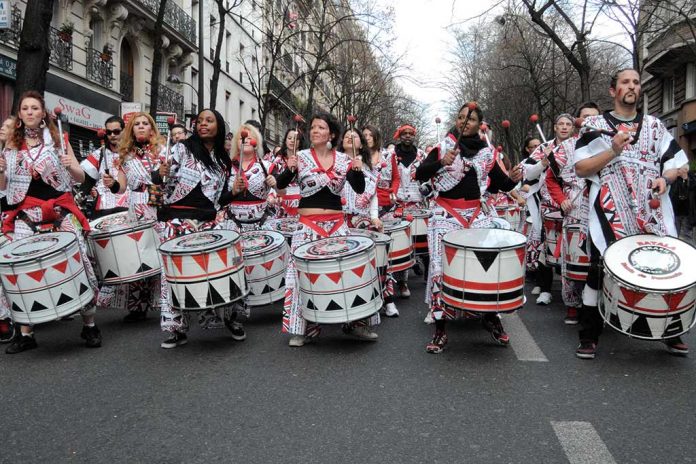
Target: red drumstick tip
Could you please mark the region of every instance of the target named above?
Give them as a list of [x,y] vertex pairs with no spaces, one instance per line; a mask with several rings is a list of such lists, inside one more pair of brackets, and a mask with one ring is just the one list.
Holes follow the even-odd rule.
[[57,105],[54,109],[54,113],[56,116],[60,116],[62,113],[62,107],[58,106]]
[[347,118],[348,122],[352,124],[356,122],[357,120],[357,118],[353,115],[349,115]]
[[407,214],[405,217],[406,220],[409,221],[413,221],[413,215],[411,214]]
[[441,123],[441,119],[440,117],[436,117],[435,120],[436,124],[440,124]]
[[346,200],[345,198],[341,198],[341,205],[344,206],[346,205]]
[[496,148],[498,152],[503,152],[503,148],[502,145],[498,145]]
[[661,203],[659,199],[657,198],[653,198],[649,200],[649,207],[652,209],[657,209],[659,208]]
[[256,140],[252,139],[250,140],[250,144],[252,147],[256,147],[257,145],[257,144]]
[[99,129],[97,132],[97,136],[99,139],[103,139],[105,137],[106,133],[104,129]]
[[501,126],[505,129],[509,129],[511,125],[510,121],[508,120],[504,120],[501,122]]
[[472,101],[467,104],[468,109],[471,111],[473,111],[477,109],[478,108],[478,104],[476,102]]
[[293,117],[293,121],[297,123],[299,123],[303,122],[303,119],[301,115],[297,114],[296,113]]
[[535,124],[536,123],[539,121],[539,116],[536,114],[532,114],[530,117],[530,121]]
[[384,160],[381,164],[381,168],[386,168],[387,166],[387,162],[385,161]]
[[167,123],[169,126],[173,126],[171,125],[175,124],[176,120],[173,116],[169,116],[167,119]]
[[244,129],[245,130],[240,131],[240,135],[242,139],[246,139],[249,135],[249,134],[248,130]]
[[487,132],[488,130],[488,125],[486,123],[482,123],[480,127],[482,131]]

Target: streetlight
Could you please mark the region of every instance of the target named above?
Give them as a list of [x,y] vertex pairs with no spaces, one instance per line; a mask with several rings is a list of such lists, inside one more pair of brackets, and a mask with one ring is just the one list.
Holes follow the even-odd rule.
[[[167,82],[177,85],[186,85],[190,87],[195,92],[197,100],[200,100],[198,90],[191,84],[181,80],[180,76],[176,74],[172,73],[167,76]],[[193,112],[185,115],[185,119],[188,119],[189,115],[192,119],[196,116]],[[197,109],[202,111],[202,107]],[[192,104],[193,107],[193,101]]]

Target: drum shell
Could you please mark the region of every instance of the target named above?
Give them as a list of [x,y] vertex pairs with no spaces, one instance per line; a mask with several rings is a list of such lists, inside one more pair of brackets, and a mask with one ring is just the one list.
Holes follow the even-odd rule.
[[[605,251],[603,259],[604,273],[599,307],[600,313],[607,324],[616,330],[631,337],[647,340],[662,340],[677,337],[687,332],[696,322],[696,279],[686,266],[675,269],[671,274],[652,276],[647,273],[638,271],[631,266],[630,259],[618,259],[614,252],[618,247],[636,243],[638,248],[644,245],[666,248],[677,243],[685,249],[680,250],[681,263],[687,263],[688,267],[696,258],[696,249],[681,240],[671,237],[658,237],[647,235],[638,235],[626,237],[611,244]],[[673,288],[665,288],[664,283],[669,283],[679,277],[687,277]],[[652,282],[658,282],[662,288],[646,288]],[[633,281],[618,274],[625,269]],[[607,257],[613,262],[608,263]]]
[[349,235],[355,235],[371,238],[375,244],[376,260],[376,265],[378,269],[386,269],[388,264],[389,252],[391,247],[392,239],[389,235],[362,229],[349,229]]
[[411,215],[413,219],[410,226],[411,240],[415,256],[429,255],[427,236],[428,223],[431,213],[425,210],[406,210],[403,215]]
[[[279,300],[283,299],[285,291],[285,277],[288,254],[288,246],[285,238],[280,233],[271,231],[256,231],[245,233],[241,236],[246,278],[249,291],[245,302],[250,306],[261,306],[270,304]],[[250,238],[258,235],[278,236],[282,241],[275,240],[275,245],[267,247],[261,250],[247,251],[245,245]]]
[[284,218],[280,218],[270,219],[265,222],[264,227],[265,229],[281,233],[286,239],[287,242],[291,247],[293,235],[300,226],[298,219],[295,217],[286,217]]
[[544,215],[543,222],[545,234],[545,246],[546,266],[553,266],[560,264],[559,257],[553,256],[559,244],[559,240],[561,239],[562,229],[562,218],[560,214]]
[[474,312],[488,313],[495,312],[510,312],[521,308],[525,301],[524,292],[526,240],[523,235],[516,232],[497,229],[484,229],[499,234],[509,234],[518,244],[503,247],[483,246],[465,246],[456,243],[457,234],[464,231],[455,231],[447,233],[442,240],[443,251],[442,258],[443,276],[441,298],[444,303],[454,308]]
[[[375,246],[371,245],[368,249],[332,259],[313,260],[298,256],[297,251],[293,254],[297,271],[298,285],[302,303],[303,318],[311,322],[332,324],[350,322],[368,317],[379,311],[383,304],[376,264]],[[344,239],[350,237],[335,237],[312,242],[309,244],[315,244],[324,240]]]
[[520,221],[522,220],[522,209],[517,206],[508,205],[506,206],[496,206],[496,211],[498,214],[498,216],[504,219],[509,223],[511,228],[510,230],[517,231],[520,225]]
[[566,279],[581,282],[586,282],[590,264],[589,256],[581,249],[581,236],[583,232],[583,228],[578,225],[569,225],[564,229],[565,251],[563,255],[564,261],[564,275]]
[[394,273],[407,270],[415,265],[415,259],[413,251],[413,247],[410,235],[411,231],[409,221],[401,221],[401,222],[389,224],[384,226],[384,233],[390,236],[392,240],[389,252],[389,261],[388,272]]
[[[211,230],[192,233],[170,239],[160,246],[164,268],[165,277],[170,286],[170,303],[173,308],[185,311],[198,311],[228,305],[243,298],[249,292],[245,275],[240,236],[236,232],[223,230]],[[180,239],[193,239],[204,236],[203,234],[221,235],[224,239],[209,247],[202,247],[185,251],[175,248],[177,251],[168,251]]]
[[[77,239],[72,232],[56,232],[32,236],[12,242],[13,247],[3,246],[4,253],[0,253],[0,273],[2,285],[6,294],[14,322],[24,324],[37,324],[53,321],[76,312],[93,302],[94,292],[87,277]],[[17,247],[22,248],[30,246],[38,240],[46,240],[61,234],[68,245],[48,248],[46,253],[36,254],[33,259],[18,263],[10,263],[5,260],[4,255]]]
[[88,236],[88,243],[90,252],[96,262],[95,271],[101,283],[112,285],[132,282],[161,274],[162,263],[160,254],[157,249],[160,242],[159,237],[154,228],[155,221],[127,223],[117,229],[106,229],[98,231],[95,226],[106,221],[121,217],[126,218],[128,213],[124,212],[103,217],[90,223],[92,230]]

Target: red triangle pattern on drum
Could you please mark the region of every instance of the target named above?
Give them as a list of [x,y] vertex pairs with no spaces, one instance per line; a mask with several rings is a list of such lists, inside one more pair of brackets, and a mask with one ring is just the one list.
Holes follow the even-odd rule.
[[201,253],[203,254],[193,255],[192,257],[201,268],[203,271],[207,271],[208,267],[209,258],[209,254],[205,253]]
[[621,292],[626,302],[629,307],[633,307],[647,295],[647,293],[631,290],[626,288],[620,287]]
[[106,238],[108,239],[104,239],[96,240],[95,241],[101,248],[105,248],[108,244],[110,241],[110,239]]
[[358,277],[362,277],[364,273],[366,265],[363,265],[352,269],[352,272],[356,274]]
[[305,273],[308,278],[312,284],[315,284],[320,274]]
[[521,265],[524,265],[526,254],[526,250],[523,248],[521,248],[516,250],[517,255]]
[[245,267],[245,272],[248,276],[249,275],[253,272],[254,265],[249,265]]
[[64,274],[66,271],[68,263],[68,261],[67,260],[60,263],[56,264],[52,266],[55,269]]
[[268,261],[270,262],[262,263],[262,265],[265,269],[271,271],[269,270],[273,267],[274,261]]
[[27,275],[33,279],[38,282],[41,282],[45,274],[46,270],[44,269],[39,269],[39,270],[28,272]]
[[5,277],[11,284],[16,286],[16,284],[18,277],[17,275],[13,275],[7,274],[9,275],[5,275]]
[[445,246],[444,249],[448,264],[450,266],[453,259],[456,254],[457,250],[454,248],[449,247]]
[[180,273],[182,273],[182,262],[183,256],[179,255],[174,255],[170,257],[173,263],[179,272]]
[[137,231],[139,232],[135,232],[128,234],[127,235],[127,236],[137,242],[139,242],[143,234],[143,231]]
[[372,258],[370,262],[371,262],[373,268],[376,268],[376,258]]
[[327,273],[326,276],[330,279],[336,283],[337,283],[340,281],[342,274],[342,272],[335,272],[333,273]]
[[228,254],[228,249],[226,248],[220,249],[222,250],[217,251],[217,253],[224,265],[227,265],[228,264],[227,260]]
[[671,310],[673,310],[679,307],[683,300],[686,295],[687,291],[683,291],[685,292],[674,293],[662,295],[665,302]]
[[72,256],[72,257],[77,263],[81,262],[81,256],[79,251]]

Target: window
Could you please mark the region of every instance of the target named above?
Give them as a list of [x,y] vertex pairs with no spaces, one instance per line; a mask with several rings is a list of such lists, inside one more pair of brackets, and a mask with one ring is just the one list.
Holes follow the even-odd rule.
[[96,18],[90,21],[90,28],[92,32],[90,39],[89,47],[93,49],[101,51],[103,46],[103,20]]
[[245,120],[244,113],[244,102],[245,101],[241,100],[239,102],[239,111],[238,113],[240,120],[244,121]]
[[674,77],[671,76],[664,79],[663,84],[663,113],[667,112],[673,109],[674,105]]
[[696,98],[696,63],[688,63],[686,70],[686,99]]

